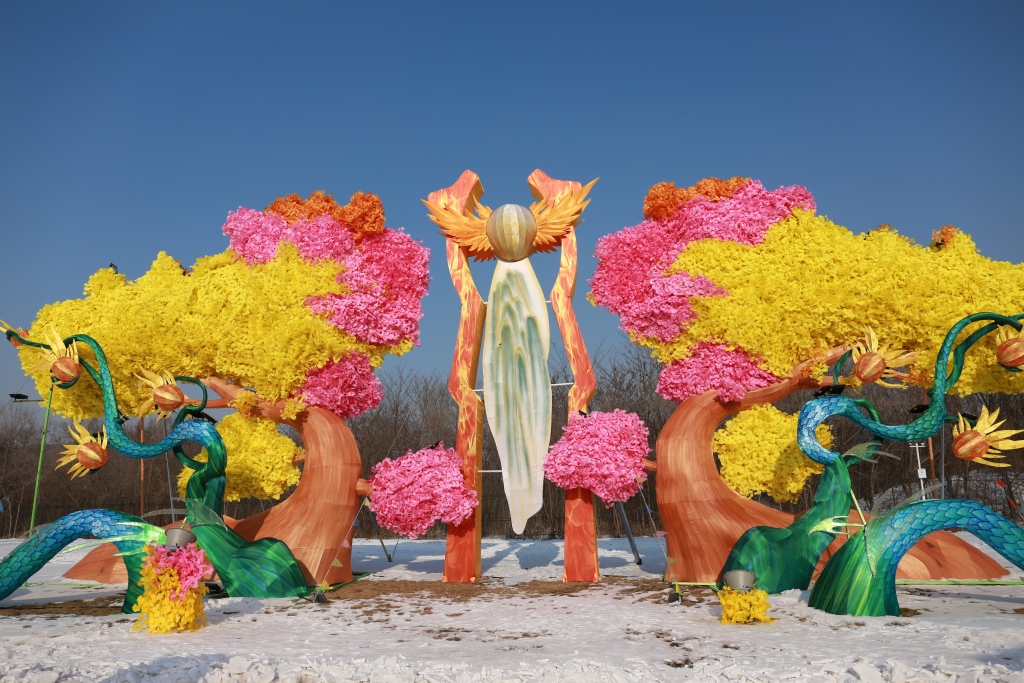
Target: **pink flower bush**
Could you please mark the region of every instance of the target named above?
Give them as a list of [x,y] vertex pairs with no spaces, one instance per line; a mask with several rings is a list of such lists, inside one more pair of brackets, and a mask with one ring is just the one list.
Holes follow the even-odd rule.
[[171,594],[171,598],[179,601],[184,598],[188,591],[197,587],[203,576],[209,571],[210,567],[206,561],[204,551],[194,543],[190,543],[186,546],[172,548],[162,545],[152,544],[152,554],[148,556],[145,562],[155,570],[158,574],[169,568],[174,569],[178,577],[179,589]]
[[648,444],[648,431],[642,420],[635,414],[616,409],[612,413],[594,412],[586,416],[574,415],[564,429],[561,438],[551,447],[543,466],[547,478],[564,489],[581,487],[591,491],[602,499],[609,508],[613,502],[624,502],[637,493],[647,476],[642,460],[650,451]]
[[701,340],[690,351],[690,355],[684,359],[675,361],[662,370],[656,391],[668,400],[679,401],[715,389],[722,401],[739,401],[747,391],[767,386],[780,380],[774,374],[762,369],[741,349],[729,350],[726,346]]
[[438,520],[451,524],[459,524],[469,517],[478,504],[476,491],[465,485],[459,456],[454,449],[446,449],[442,443],[435,448],[425,448],[415,452],[410,451],[400,458],[383,460],[372,468],[370,507],[376,513],[378,524],[414,539],[425,532]]
[[323,407],[346,419],[355,417],[378,406],[384,398],[381,383],[374,373],[368,357],[364,354],[351,350],[336,362],[330,362],[321,368],[317,368],[310,371],[304,384],[297,393],[307,405]]

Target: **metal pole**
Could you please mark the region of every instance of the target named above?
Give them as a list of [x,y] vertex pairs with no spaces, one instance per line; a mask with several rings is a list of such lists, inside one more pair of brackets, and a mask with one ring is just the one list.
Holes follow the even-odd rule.
[[30,523],[29,536],[31,537],[32,531],[35,527],[35,519],[39,493],[43,460],[48,429],[48,423],[51,411],[52,399],[54,386],[51,382],[47,403],[46,415],[45,415],[38,462],[33,501],[30,519]]
[[942,488],[940,490],[941,496],[944,500],[947,496],[946,489],[945,465],[946,457],[945,438],[946,430],[946,426],[943,422],[940,432],[940,440],[941,458],[940,463]]
[[620,515],[629,543],[637,565],[642,565],[642,559],[639,554],[626,513],[624,506],[622,502],[616,502],[615,505]]
[[934,456],[933,441],[932,437],[928,437],[928,441],[929,461],[930,467],[931,485],[934,486],[937,484],[936,480],[935,469]]
[[[171,471],[171,467],[169,459],[169,451],[165,451],[165,461],[167,472],[167,479],[169,499],[172,519],[172,524],[176,522],[176,516],[172,482]],[[165,422],[165,438],[169,435],[169,430]]]
[[925,447],[924,442],[918,442],[909,445],[915,451],[917,459],[917,476],[919,479],[920,489],[923,494],[925,488],[924,481],[926,476],[926,472],[922,465],[921,460],[920,449]]

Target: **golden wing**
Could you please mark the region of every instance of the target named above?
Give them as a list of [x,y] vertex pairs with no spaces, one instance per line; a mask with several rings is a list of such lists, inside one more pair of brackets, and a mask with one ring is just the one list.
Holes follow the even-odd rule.
[[486,235],[486,222],[492,211],[487,207],[482,205],[477,205],[476,214],[464,215],[450,206],[438,206],[422,199],[430,212],[427,216],[440,227],[444,235],[453,239],[462,247],[466,248],[469,255],[478,260],[485,260],[493,258],[491,246]]
[[565,197],[556,199],[553,205],[549,205],[546,198],[531,205],[530,209],[534,216],[537,223],[537,234],[533,244],[538,251],[549,251],[555,248],[569,230],[579,224],[582,213],[591,200],[585,198],[597,180],[595,179],[575,192],[568,193]]

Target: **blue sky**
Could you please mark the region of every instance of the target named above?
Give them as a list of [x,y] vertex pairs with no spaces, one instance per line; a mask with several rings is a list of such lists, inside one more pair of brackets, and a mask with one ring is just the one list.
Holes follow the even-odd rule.
[[[419,200],[471,168],[483,178],[486,204],[529,203],[526,175],[538,166],[556,178],[599,181],[579,232],[582,256],[577,305],[589,346],[621,344],[616,318],[584,302],[596,238],[640,221],[643,196],[653,183],[670,180],[686,186],[705,176],[751,175],[770,187],[802,183],[814,193],[820,211],[857,232],[885,223],[924,243],[933,229],[952,223],[974,235],[983,253],[1003,260],[1024,261],[1021,187],[1024,183],[1024,5],[1017,3],[361,3],[1,3],[0,11],[0,318],[25,326],[45,303],[78,296],[89,274],[112,262],[132,278],[144,272],[160,249],[187,263],[227,247],[220,228],[228,212],[240,206],[262,208],[280,194],[324,189],[343,199],[359,188],[382,196],[390,227],[403,227],[434,250],[432,287],[424,308],[422,347],[388,365],[445,370],[451,356],[458,305],[443,261],[443,244]],[[0,395],[18,390],[25,382],[12,350],[0,351]],[[553,280],[554,259],[536,259],[542,283]],[[490,271],[484,267],[476,278],[485,289]]]

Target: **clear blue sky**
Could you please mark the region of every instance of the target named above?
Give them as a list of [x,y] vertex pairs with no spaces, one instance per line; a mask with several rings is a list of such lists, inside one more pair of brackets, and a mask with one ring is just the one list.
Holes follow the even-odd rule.
[[[885,222],[924,243],[932,230],[951,222],[973,234],[985,254],[1005,260],[1024,261],[1024,39],[1024,3],[485,3],[31,3],[0,1],[0,319],[26,326],[42,304],[78,296],[88,275],[112,262],[132,278],[143,273],[161,249],[186,262],[227,247],[220,229],[227,212],[241,206],[262,208],[280,194],[329,190],[343,199],[359,188],[382,196],[390,227],[403,227],[434,250],[433,283],[425,305],[422,346],[391,366],[445,369],[451,357],[457,303],[443,262],[443,243],[418,200],[470,168],[481,175],[489,205],[530,201],[525,178],[537,166],[555,177],[585,181],[601,176],[581,230],[581,280],[594,270],[591,255],[597,237],[640,221],[643,196],[652,183],[671,180],[686,186],[705,176],[751,175],[769,185],[804,184],[814,193],[820,212],[858,232]],[[590,346],[619,344],[616,317],[585,304],[582,280],[576,297]],[[0,395],[15,391],[25,382],[12,350],[0,348]],[[553,280],[552,259],[537,262],[542,283]],[[476,275],[482,289],[490,279],[486,267]]]

